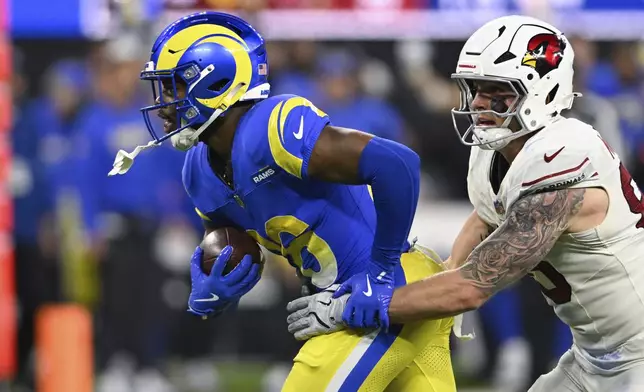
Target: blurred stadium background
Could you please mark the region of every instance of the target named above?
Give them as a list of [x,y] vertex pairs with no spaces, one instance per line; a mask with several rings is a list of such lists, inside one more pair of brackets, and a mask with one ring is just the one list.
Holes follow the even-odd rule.
[[[168,148],[145,156],[126,177],[106,178],[117,149],[130,148],[149,139],[138,109],[150,100],[149,92],[137,79],[155,34],[172,19],[198,9],[230,10],[249,19],[268,40],[271,84],[275,93],[289,92],[306,96],[329,114],[337,125],[352,127],[406,143],[420,153],[423,161],[423,190],[413,232],[425,244],[447,257],[453,239],[470,210],[466,192],[467,148],[458,144],[448,110],[457,104],[457,89],[449,80],[461,46],[469,34],[492,17],[510,13],[532,14],[553,22],[571,38],[576,54],[576,89],[584,93],[570,114],[591,122],[617,150],[637,180],[644,184],[644,1],[635,0],[1,0],[0,5],[0,349],[0,391],[89,392],[278,391],[299,346],[286,331],[284,305],[300,291],[293,270],[280,259],[270,262],[259,285],[243,300],[237,313],[204,323],[184,311],[189,290],[188,259],[201,236],[200,223],[183,192],[180,177],[182,154]],[[527,279],[466,317],[466,328],[477,332],[475,341],[454,343],[454,364],[460,391],[524,391],[538,375],[549,370],[558,356],[570,345],[570,335],[545,304],[536,285]]]

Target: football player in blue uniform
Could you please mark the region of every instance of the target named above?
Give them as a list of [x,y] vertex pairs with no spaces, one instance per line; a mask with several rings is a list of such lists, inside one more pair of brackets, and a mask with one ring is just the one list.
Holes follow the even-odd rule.
[[[354,321],[365,328],[384,327],[363,332],[341,331],[308,340],[294,360],[294,366],[285,384],[283,391],[375,391],[394,390],[417,391],[455,391],[448,344],[452,318],[390,326],[387,311],[393,288],[440,272],[442,267],[422,250],[407,241],[418,198],[419,188],[419,156],[406,146],[365,133],[332,125],[327,115],[306,99],[295,95],[269,96],[267,55],[262,37],[248,23],[230,14],[203,12],[184,17],[167,27],[153,44],[151,59],[140,77],[152,82],[156,104],[142,109],[154,141],[130,154],[119,152],[112,174],[127,172],[137,152],[169,139],[176,148],[187,151],[183,172],[184,186],[204,223],[207,232],[222,227],[235,227],[246,231],[268,250],[285,257],[315,292],[326,290],[331,294],[342,284],[341,291],[353,293],[348,303]],[[259,268],[247,255],[232,272],[224,276],[222,270],[232,251],[227,246],[216,261],[209,276],[200,271],[202,250],[198,247],[192,258],[192,290],[189,300],[189,311],[204,318],[218,315],[249,291],[260,278]],[[157,130],[150,114],[156,111],[163,120],[163,131]]]

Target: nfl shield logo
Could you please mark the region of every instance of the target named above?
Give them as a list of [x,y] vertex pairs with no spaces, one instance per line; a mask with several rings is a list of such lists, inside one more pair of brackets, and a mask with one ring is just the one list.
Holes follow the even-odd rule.
[[499,200],[495,200],[494,202],[494,206],[495,210],[498,215],[503,215],[505,214],[505,210],[503,205],[501,201]]
[[262,63],[258,65],[258,74],[261,75],[267,75],[268,71],[268,69],[267,65],[268,64]]

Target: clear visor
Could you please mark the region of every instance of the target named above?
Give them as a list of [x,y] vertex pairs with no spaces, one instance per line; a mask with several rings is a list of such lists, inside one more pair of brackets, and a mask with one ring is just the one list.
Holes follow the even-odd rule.
[[[526,91],[521,81],[498,77],[475,75],[452,74],[452,79],[456,80],[460,91],[460,107],[451,110],[453,125],[462,143],[469,146],[477,146],[490,143],[489,139],[484,143],[476,136],[475,128],[508,128],[513,118],[516,118],[520,126],[524,128],[518,113],[527,96]],[[477,109],[473,108],[473,102],[479,92],[480,89],[482,94],[488,94],[490,102],[489,109]],[[488,118],[503,118],[504,122],[500,125],[492,124],[483,124],[479,121],[482,115]],[[495,140],[496,141],[513,136],[510,134]],[[515,97],[508,106],[507,102],[509,97]]]

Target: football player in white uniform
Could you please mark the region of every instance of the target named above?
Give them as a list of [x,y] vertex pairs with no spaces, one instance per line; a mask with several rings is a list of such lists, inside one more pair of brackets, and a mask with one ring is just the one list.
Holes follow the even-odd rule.
[[[392,322],[401,323],[422,319],[442,318],[478,308],[494,294],[528,274],[532,275],[542,287],[543,294],[561,319],[571,328],[575,342],[553,371],[539,378],[529,391],[644,391],[644,205],[641,192],[618,157],[590,125],[560,115],[573,104],[573,48],[559,30],[543,21],[523,16],[507,16],[489,22],[473,34],[463,47],[453,79],[458,82],[461,92],[461,108],[453,110],[454,124],[464,144],[472,146],[468,177],[469,198],[475,209],[456,240],[448,263],[449,271],[397,289],[390,304],[389,313]],[[327,301],[334,293],[324,292],[301,298],[289,303],[289,329],[299,340],[345,327],[368,327],[374,324],[355,325],[352,315],[345,311],[346,295]]]

